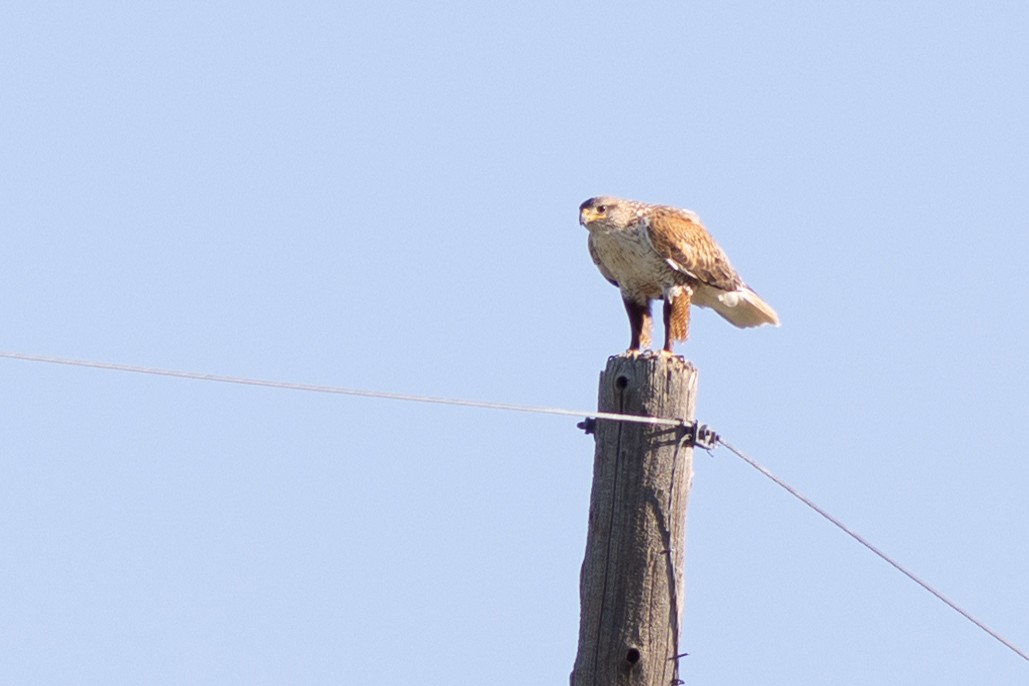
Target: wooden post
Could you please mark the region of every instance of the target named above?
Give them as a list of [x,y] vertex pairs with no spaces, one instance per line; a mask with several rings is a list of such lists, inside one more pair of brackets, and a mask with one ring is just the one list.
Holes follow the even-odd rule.
[[[679,679],[677,655],[683,603],[683,571],[686,504],[692,477],[692,449],[682,443],[683,429],[598,419],[595,432],[596,444],[586,550],[580,578],[581,613],[578,650],[571,678],[571,686],[672,686]],[[694,420],[697,371],[681,357],[647,353],[636,357],[623,355],[611,357],[600,379],[599,411]]]

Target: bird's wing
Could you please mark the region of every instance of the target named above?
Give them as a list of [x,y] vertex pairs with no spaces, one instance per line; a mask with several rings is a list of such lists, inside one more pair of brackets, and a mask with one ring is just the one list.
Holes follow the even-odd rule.
[[647,236],[656,252],[675,270],[702,283],[723,291],[733,291],[743,285],[740,278],[721,249],[703,226],[698,217],[688,212],[669,207],[652,207],[647,213]]
[[588,240],[589,253],[593,261],[604,278],[616,287],[620,286],[618,282],[612,275],[600,259],[595,248],[592,236],[591,234]]

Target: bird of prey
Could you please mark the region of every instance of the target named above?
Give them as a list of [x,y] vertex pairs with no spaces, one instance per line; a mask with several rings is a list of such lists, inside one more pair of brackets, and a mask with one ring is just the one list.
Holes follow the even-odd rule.
[[740,328],[780,324],[776,312],[741,279],[724,253],[704,227],[697,215],[687,210],[606,196],[587,199],[579,208],[580,224],[589,231],[588,247],[591,256],[602,275],[620,290],[629,319],[631,332],[630,354],[650,345],[651,300],[663,299],[664,351],[671,353],[673,342],[687,339],[691,304],[712,309],[729,322]]

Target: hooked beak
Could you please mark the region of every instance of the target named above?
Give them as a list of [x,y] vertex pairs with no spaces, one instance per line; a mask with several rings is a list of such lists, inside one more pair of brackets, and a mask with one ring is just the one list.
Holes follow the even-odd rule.
[[580,211],[579,223],[584,227],[591,222],[596,218],[596,211],[592,208],[587,207],[585,208],[581,208]]

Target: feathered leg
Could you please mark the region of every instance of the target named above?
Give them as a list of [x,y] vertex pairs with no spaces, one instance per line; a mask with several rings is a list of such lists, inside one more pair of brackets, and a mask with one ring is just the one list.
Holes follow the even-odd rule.
[[664,351],[671,353],[674,341],[685,341],[688,336],[691,300],[691,291],[685,288],[675,296],[669,294],[665,296],[663,314],[665,333]]
[[631,332],[630,352],[639,352],[641,348],[649,346],[650,342],[651,316],[650,301],[648,300],[641,304],[629,298],[623,298],[624,305],[629,319]]

